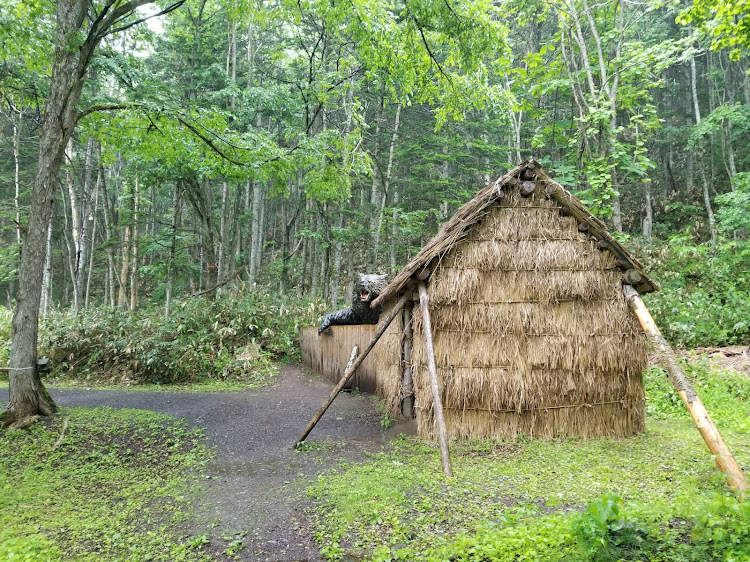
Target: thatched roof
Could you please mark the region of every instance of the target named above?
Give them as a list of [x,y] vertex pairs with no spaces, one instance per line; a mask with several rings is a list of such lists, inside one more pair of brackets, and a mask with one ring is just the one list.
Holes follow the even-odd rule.
[[600,249],[611,252],[616,256],[618,266],[624,273],[627,283],[632,285],[642,294],[656,290],[657,286],[646,274],[643,267],[609,232],[605,224],[586,209],[582,202],[544,172],[540,164],[533,159],[529,159],[478,192],[476,196],[459,208],[455,215],[444,224],[439,231],[403,269],[372,304],[373,307],[383,304],[405,289],[416,279],[426,279],[442,258],[459,242],[464,239],[469,230],[487,214],[489,208],[500,199],[511,189],[544,190],[548,197],[559,205],[561,213],[575,217],[579,224],[579,230],[587,233],[597,240]]

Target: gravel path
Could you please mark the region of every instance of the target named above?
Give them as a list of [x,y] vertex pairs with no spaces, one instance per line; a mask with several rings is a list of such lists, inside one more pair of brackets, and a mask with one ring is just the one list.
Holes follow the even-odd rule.
[[[216,456],[199,476],[205,491],[205,505],[197,507],[202,524],[192,532],[210,534],[217,561],[227,559],[221,553],[235,536],[242,539],[246,545],[233,560],[258,561],[311,561],[320,559],[305,511],[310,504],[304,490],[321,471],[337,466],[341,459],[358,460],[364,458],[365,452],[379,450],[383,444],[402,431],[408,432],[411,426],[393,427],[387,432],[383,431],[371,395],[341,393],[308,437],[308,441],[322,445],[307,452],[295,453],[291,446],[330,392],[331,385],[316,376],[308,376],[296,365],[283,366],[276,385],[262,390],[231,392],[153,392],[118,390],[49,389],[58,406],[104,406],[151,410],[186,419],[192,426],[204,428],[208,445],[216,449]],[[0,401],[7,401],[7,388],[1,388]]]

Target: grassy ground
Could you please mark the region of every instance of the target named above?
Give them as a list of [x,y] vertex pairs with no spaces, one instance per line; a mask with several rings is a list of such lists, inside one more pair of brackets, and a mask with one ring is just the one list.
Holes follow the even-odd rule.
[[162,415],[132,410],[68,408],[44,425],[38,424],[29,431],[0,431],[0,560],[48,561],[65,560],[201,560],[200,548],[203,544],[201,537],[189,537],[188,523],[193,512],[193,497],[185,485],[188,471],[201,465],[208,455],[198,433],[189,430],[181,423]]
[[[444,479],[437,449],[413,439],[402,438],[390,451],[373,456],[368,463],[343,467],[337,473],[324,476],[308,491],[317,502],[317,537],[323,553],[333,561],[346,555],[375,560],[693,560],[750,560],[750,502],[740,504],[727,494],[727,488],[701,438],[662,373],[652,370],[646,377],[649,416],[647,433],[631,439],[582,441],[568,438],[550,442],[520,440],[514,444],[488,441],[452,445],[453,480]],[[750,467],[750,379],[719,369],[700,359],[689,370],[703,399],[742,467]]]

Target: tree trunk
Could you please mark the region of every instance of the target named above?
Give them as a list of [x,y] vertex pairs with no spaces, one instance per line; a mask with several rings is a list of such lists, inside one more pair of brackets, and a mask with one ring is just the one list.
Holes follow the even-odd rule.
[[[131,223],[132,219],[132,215],[127,217],[128,223],[125,227],[124,236],[121,253],[122,253],[122,261],[119,280],[119,288],[117,306],[121,308],[127,308],[126,303],[126,287],[128,287],[128,275],[130,268],[130,254],[132,231]],[[132,198],[131,196],[129,203],[132,206]]]
[[370,198],[369,239],[368,247],[367,266],[368,273],[373,273],[377,271],[378,260],[377,257],[379,237],[379,226],[378,221],[380,208],[382,205],[382,172],[380,132],[384,109],[384,99],[379,96],[376,120],[375,137],[375,148],[372,156],[373,162],[373,174]]
[[181,189],[178,181],[174,188],[172,205],[173,209],[172,218],[169,255],[167,271],[166,293],[165,300],[165,316],[167,319],[170,315],[170,310],[172,295],[174,278],[176,267],[176,258],[177,236],[179,228],[181,200]]
[[105,234],[105,239],[107,250],[107,258],[108,262],[107,269],[107,273],[108,301],[105,298],[105,305],[108,302],[109,306],[115,308],[115,289],[116,269],[114,255],[114,249],[111,242],[112,236],[112,217],[109,202],[109,196],[106,188],[107,184],[103,169],[101,169],[103,206]]
[[101,185],[103,174],[101,167],[98,167],[97,179],[94,190],[94,209],[89,220],[93,221],[93,225],[91,228],[90,247],[90,251],[87,249],[88,261],[88,270],[86,287],[84,305],[84,307],[87,311],[89,307],[90,292],[93,269],[94,257],[94,246],[96,238],[98,222],[96,218],[99,210],[99,190]]
[[81,300],[84,300],[84,283],[88,266],[90,243],[91,217],[89,216],[92,170],[92,164],[95,141],[93,137],[89,137],[85,156],[82,189],[82,203],[80,211],[79,226],[79,238],[76,244],[76,260],[75,281],[76,285],[75,292],[78,296],[79,307]]
[[643,220],[643,238],[650,241],[652,235],[653,217],[653,211],[651,193],[651,185],[649,181],[644,184],[645,194],[645,216]]
[[51,304],[51,298],[52,276],[53,271],[52,264],[52,229],[50,225],[47,234],[44,267],[44,271],[42,280],[41,301],[40,305],[42,318],[46,318]]
[[[72,270],[71,276],[73,280],[73,307],[76,312],[79,310],[79,299],[78,286],[76,282],[77,275],[78,251],[80,236],[80,213],[75,185],[73,169],[73,164],[75,157],[72,136],[68,141],[66,151],[66,158],[68,162],[68,168],[66,172],[66,182],[70,205],[72,245],[73,249],[69,249],[71,260],[70,266]],[[67,243],[67,227],[65,235]]]
[[252,205],[251,232],[250,258],[249,277],[249,283],[252,285],[257,279],[260,267],[262,244],[261,239],[262,187],[259,180],[252,181],[252,194],[253,198]]
[[14,179],[15,193],[14,202],[16,221],[16,241],[20,246],[21,242],[21,222],[20,199],[20,142],[22,119],[23,112],[20,108],[17,113],[17,121],[14,120],[13,127],[13,146],[14,168]]
[[385,173],[382,179],[383,192],[380,202],[380,206],[378,210],[378,217],[377,226],[373,235],[375,239],[373,244],[377,248],[380,244],[380,237],[386,204],[387,198],[389,193],[392,174],[393,159],[396,144],[398,139],[398,135],[402,105],[400,102],[397,106],[394,122],[394,125],[389,147],[388,156],[388,160]]
[[133,200],[133,220],[132,243],[131,273],[130,296],[130,310],[135,311],[137,307],[138,297],[139,252],[139,235],[140,201],[140,177],[137,173],[135,181],[135,188]]
[[50,415],[58,408],[43,386],[36,370],[37,354],[38,324],[47,236],[54,203],[54,189],[57,184],[64,149],[73,132],[76,122],[76,107],[82,91],[85,67],[90,59],[78,49],[73,48],[85,17],[88,3],[81,0],[70,0],[57,3],[56,32],[51,82],[39,142],[39,157],[32,195],[26,237],[22,248],[19,269],[19,286],[16,309],[12,321],[12,340],[9,361],[9,404],[2,421],[5,426],[38,415]]

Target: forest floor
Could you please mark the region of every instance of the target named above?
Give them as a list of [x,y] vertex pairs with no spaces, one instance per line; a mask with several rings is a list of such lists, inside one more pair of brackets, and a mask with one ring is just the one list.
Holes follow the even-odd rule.
[[[186,529],[186,534],[210,536],[208,547],[214,560],[263,561],[321,560],[307,513],[312,504],[305,491],[320,473],[338,467],[341,461],[364,461],[367,451],[377,451],[394,436],[412,430],[411,423],[384,430],[372,396],[359,393],[341,393],[313,430],[303,451],[295,452],[292,444],[330,393],[331,385],[317,376],[305,374],[298,365],[282,366],[278,381],[266,389],[235,392],[186,392],[127,390],[100,390],[50,388],[51,395],[60,407],[73,406],[131,408],[154,411],[185,419],[192,427],[204,429],[207,445],[215,451],[214,456],[196,477],[196,486],[203,489],[197,506],[195,528]],[[230,540],[244,543],[244,547],[230,558],[223,554]],[[7,388],[0,390],[0,401],[7,400]]]
[[711,360],[716,362],[725,369],[730,369],[750,376],[750,346],[730,346],[728,347],[716,347],[698,348],[686,350],[680,350],[680,355],[688,359],[703,355],[708,356]]

